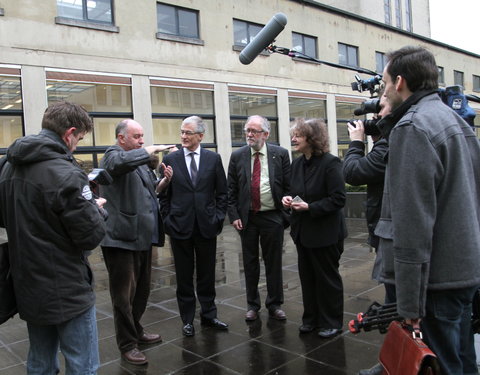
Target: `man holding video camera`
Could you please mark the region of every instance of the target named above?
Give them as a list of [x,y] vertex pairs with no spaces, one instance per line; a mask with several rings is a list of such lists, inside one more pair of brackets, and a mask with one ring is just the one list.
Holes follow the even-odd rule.
[[381,129],[389,144],[389,150],[381,217],[374,233],[380,237],[379,245],[384,254],[382,280],[389,282],[395,281],[398,314],[409,324],[422,329],[424,340],[437,356],[444,374],[478,374],[471,321],[473,295],[480,285],[480,198],[480,144],[471,127],[450,108],[443,103],[438,94],[438,68],[432,53],[421,47],[405,47],[387,55],[388,62],[384,70],[385,95],[392,108],[392,113],[382,120]]
[[[368,243],[375,249],[376,255],[375,263],[372,272],[372,279],[379,280],[381,269],[381,252],[378,251],[379,238],[374,233],[377,224],[380,217],[382,199],[384,184],[386,161],[386,155],[388,152],[388,144],[386,139],[381,136],[380,131],[376,124],[378,120],[390,113],[390,106],[385,97],[380,95],[380,98],[366,101],[362,106],[362,114],[370,113],[374,112],[375,119],[366,121],[366,128],[361,120],[353,121],[347,125],[351,142],[348,150],[344,158],[343,171],[345,182],[354,186],[363,185],[367,185],[367,198],[366,217],[368,230],[369,234]],[[384,284],[386,293],[385,298],[385,303],[395,303],[395,289],[394,284]],[[373,141],[373,148],[365,155],[365,135],[370,135]],[[356,109],[356,114],[359,115]]]

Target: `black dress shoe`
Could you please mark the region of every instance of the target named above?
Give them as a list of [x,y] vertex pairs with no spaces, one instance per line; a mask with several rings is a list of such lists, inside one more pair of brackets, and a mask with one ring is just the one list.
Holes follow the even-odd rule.
[[216,318],[212,319],[203,319],[202,317],[201,322],[201,324],[205,326],[212,327],[219,330],[227,330],[229,325],[221,321]]
[[149,333],[144,332],[140,338],[138,339],[139,344],[143,344],[145,345],[157,343],[162,342],[162,338],[159,334]]
[[315,328],[313,325],[305,324],[304,324],[299,327],[299,332],[302,333],[308,333],[312,332]]
[[148,361],[145,355],[136,348],[133,348],[132,350],[125,352],[121,354],[122,358],[127,362],[134,365],[144,365],[148,363]]
[[358,373],[358,375],[382,375],[383,371],[384,370],[382,365],[379,363],[369,369],[360,370]]
[[280,309],[276,309],[272,311],[269,311],[269,316],[274,319],[279,320],[286,320],[286,315],[284,311]]
[[335,336],[339,334],[342,331],[339,329],[332,328],[330,329],[322,329],[318,332],[318,336],[319,336],[322,338],[330,338]]
[[195,330],[193,325],[188,323],[187,325],[186,323],[182,329],[182,332],[184,336],[191,337],[195,335]]
[[253,321],[257,319],[258,318],[258,314],[257,311],[253,310],[248,310],[245,316],[245,320],[248,321]]

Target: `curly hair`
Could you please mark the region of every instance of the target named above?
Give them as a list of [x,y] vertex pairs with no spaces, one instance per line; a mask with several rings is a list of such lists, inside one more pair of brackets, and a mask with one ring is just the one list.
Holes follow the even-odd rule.
[[296,118],[292,123],[290,130],[291,135],[294,133],[301,136],[305,136],[307,142],[311,147],[313,155],[321,155],[325,153],[329,152],[329,139],[326,124],[323,119],[317,118],[310,119],[300,118]]

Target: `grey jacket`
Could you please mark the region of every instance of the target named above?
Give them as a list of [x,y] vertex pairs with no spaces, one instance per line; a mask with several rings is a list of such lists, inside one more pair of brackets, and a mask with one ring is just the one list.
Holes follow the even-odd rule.
[[[100,245],[108,247],[116,247],[129,250],[150,250],[152,245],[153,231],[158,231],[158,245],[163,246],[164,238],[163,225],[160,215],[160,210],[153,182],[149,174],[147,164],[150,155],[143,148],[127,151],[123,150],[120,146],[114,145],[107,150],[99,166],[108,170],[113,179],[112,185],[100,185],[100,195],[107,200],[105,207],[109,214],[107,222],[107,233]],[[156,210],[158,221],[155,220],[154,209]]]
[[480,204],[479,200],[480,178],[480,145],[472,129],[452,110],[444,104],[436,93],[432,93],[411,104],[389,135],[389,150],[381,217],[374,233],[380,237],[380,246],[384,254],[383,272],[382,279],[386,282],[395,282],[398,313],[405,318],[420,318],[424,316],[427,290],[449,290],[480,285]]

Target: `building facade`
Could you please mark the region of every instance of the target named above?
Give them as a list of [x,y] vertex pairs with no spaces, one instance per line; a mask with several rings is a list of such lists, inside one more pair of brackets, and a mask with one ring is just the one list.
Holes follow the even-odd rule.
[[[429,22],[418,24],[428,11],[428,0],[420,1],[419,18],[415,14],[416,8],[411,9],[413,31],[387,24],[384,16],[366,17],[369,13],[384,12],[383,1],[371,0],[372,9],[340,9],[312,0],[144,0],[133,2],[113,0],[44,0],[41,5],[35,0],[0,0],[0,156],[16,138],[39,131],[44,110],[54,100],[67,100],[83,105],[94,118],[95,130],[78,147],[76,157],[83,161],[86,169],[97,165],[106,148],[115,142],[114,127],[122,118],[133,118],[144,126],[146,143],[180,143],[179,127],[182,119],[190,115],[200,115],[209,124],[203,146],[219,151],[226,166],[233,149],[244,144],[243,125],[248,116],[258,114],[267,117],[272,124],[271,141],[290,149],[289,124],[294,117],[322,117],[327,121],[332,153],[342,156],[349,144],[346,122],[354,117],[352,111],[371,95],[368,90],[361,92],[351,89],[356,74],[362,79],[370,79],[374,74],[357,73],[355,69],[381,73],[385,62],[385,53],[406,45],[423,45],[433,52],[439,65],[441,87],[461,83],[467,94],[477,94],[480,89],[480,56],[429,39]],[[286,27],[277,37],[275,45],[300,52],[312,59],[293,58],[277,53],[261,53],[249,66],[239,63],[240,51],[278,11],[289,18]],[[480,113],[480,103],[470,104]],[[340,64],[348,68],[340,68],[328,64]]]

